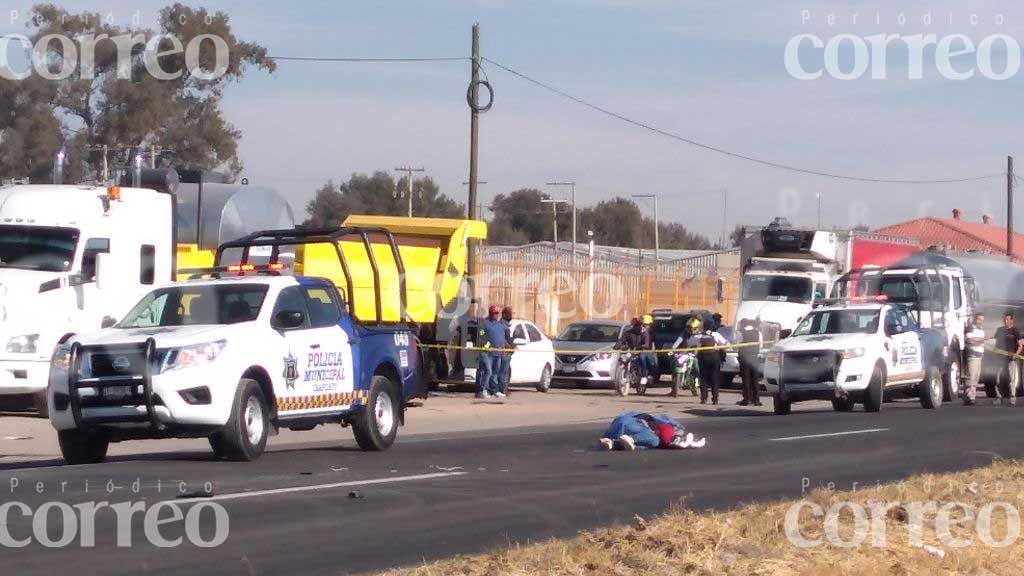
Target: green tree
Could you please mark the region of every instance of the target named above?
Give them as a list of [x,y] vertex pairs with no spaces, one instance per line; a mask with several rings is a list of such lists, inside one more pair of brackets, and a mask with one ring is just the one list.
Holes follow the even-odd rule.
[[34,180],[43,180],[49,177],[55,155],[61,149],[60,122],[48,103],[55,96],[56,88],[54,84],[34,76],[19,82],[0,78],[0,157],[0,178],[21,178],[28,177]]
[[732,232],[729,237],[730,247],[740,247],[743,241],[748,234],[745,227],[737,224]]
[[[353,174],[348,181],[339,186],[330,181],[316,191],[315,198],[306,205],[307,219],[303,225],[309,227],[327,227],[338,226],[349,214],[359,214],[405,216],[408,212],[406,179],[396,182],[388,172],[379,171],[370,176],[363,174]],[[413,179],[413,215],[419,217],[464,218],[465,207],[442,193],[430,177]]]
[[[508,194],[498,194],[494,199],[491,206],[494,217],[490,226],[498,231],[518,231],[527,243],[552,240],[552,230],[551,205],[543,202],[548,196],[537,189],[528,188],[516,190]],[[568,227],[568,216],[563,214],[558,216],[559,238],[565,240]],[[494,237],[488,239],[493,243],[506,243],[511,237],[506,235],[504,242],[496,242]]]
[[[222,12],[210,13],[204,8],[192,8],[176,3],[159,11],[159,31],[136,31],[107,23],[100,13],[72,13],[53,4],[37,4],[32,11],[29,36],[35,46],[37,39],[52,34],[73,38],[95,37],[95,74],[90,79],[85,66],[74,65],[74,72],[64,80],[46,81],[51,87],[42,90],[30,80],[13,82],[17,99],[33,101],[52,110],[56,125],[42,114],[31,116],[34,127],[45,131],[36,147],[51,150],[54,138],[68,151],[68,177],[91,166],[94,170],[100,158],[98,151],[104,144],[112,151],[111,164],[126,163],[139,149],[161,148],[161,162],[205,169],[219,169],[235,175],[243,168],[236,149],[241,133],[224,118],[220,105],[224,86],[242,79],[250,65],[272,73],[277,68],[262,46],[240,40],[233,34],[228,16]],[[158,34],[173,36],[186,47],[196,37],[207,34],[221,38],[229,49],[222,75],[207,80],[187,68],[183,52],[163,54],[158,60],[160,69],[169,75],[181,74],[175,79],[159,79],[148,73],[145,63],[144,43]],[[208,74],[216,68],[216,47],[212,41],[199,42],[199,67]],[[29,154],[27,171],[34,175],[50,172],[53,154]],[[48,42],[44,56],[53,72],[65,66],[60,42]],[[132,34],[134,46],[130,50],[129,66],[119,67],[119,47],[112,38]],[[162,37],[157,52],[162,54],[174,47],[171,38]],[[23,167],[2,164],[3,175],[17,176],[15,170]]]

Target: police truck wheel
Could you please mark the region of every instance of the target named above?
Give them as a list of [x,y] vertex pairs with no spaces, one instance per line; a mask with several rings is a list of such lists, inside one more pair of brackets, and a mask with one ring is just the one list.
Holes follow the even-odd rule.
[[49,418],[48,403],[48,390],[45,389],[33,394],[33,405],[38,414],[43,418]]
[[789,415],[791,412],[792,402],[780,395],[775,395],[773,398],[773,410],[775,415]]
[[367,405],[353,423],[353,432],[358,445],[363,451],[381,451],[386,450],[393,444],[396,437],[400,418],[400,403],[395,385],[386,376],[373,376],[367,399]]
[[239,381],[230,419],[220,433],[223,439],[223,455],[232,461],[251,461],[259,458],[265,450],[269,429],[269,412],[264,394],[256,381],[249,379],[243,379]]
[[552,379],[552,373],[550,365],[545,365],[539,380],[536,386],[537,391],[546,393],[550,390]]
[[940,407],[942,402],[944,387],[942,375],[938,368],[933,366],[926,369],[926,374],[924,379],[919,386],[919,393],[922,406],[927,409],[934,409]]
[[837,398],[831,400],[834,411],[839,412],[850,412],[854,409],[855,405],[854,401],[848,398]]
[[884,379],[882,369],[876,368],[868,385],[864,402],[866,412],[879,412],[882,408],[884,392],[884,387],[883,383]]
[[220,459],[225,457],[225,442],[223,433],[218,432],[210,435],[208,439],[211,448],[214,454],[215,458]]
[[79,430],[63,430],[58,432],[58,441],[63,457],[67,464],[75,465],[82,464],[96,464],[104,461],[109,447],[109,439],[103,435],[86,433]]
[[943,400],[948,402],[957,400],[959,398],[961,385],[960,381],[961,375],[959,360],[954,358],[949,364],[943,377],[944,381],[944,385]]

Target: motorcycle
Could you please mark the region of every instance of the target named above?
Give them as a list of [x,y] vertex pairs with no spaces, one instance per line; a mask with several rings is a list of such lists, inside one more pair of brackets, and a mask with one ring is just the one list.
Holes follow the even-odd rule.
[[670,396],[677,397],[681,388],[690,390],[693,396],[698,396],[698,372],[696,355],[691,352],[677,352],[673,354],[674,360],[674,367],[672,379],[672,390]]
[[619,396],[628,396],[631,387],[635,389],[639,395],[644,395],[646,391],[646,385],[643,381],[641,369],[639,363],[640,357],[630,352],[624,352],[619,355],[618,360],[619,367],[618,374],[616,381],[616,391]]

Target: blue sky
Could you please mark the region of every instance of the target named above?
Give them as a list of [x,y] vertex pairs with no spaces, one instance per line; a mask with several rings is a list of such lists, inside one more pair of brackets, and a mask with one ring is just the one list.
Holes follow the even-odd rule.
[[[823,171],[890,178],[949,178],[1002,172],[1006,156],[1018,150],[1022,124],[1016,105],[1024,72],[1009,80],[946,80],[935,72],[933,55],[926,53],[924,80],[906,80],[906,51],[890,52],[886,80],[795,80],[782,62],[786,44],[795,34],[814,33],[826,40],[837,34],[964,34],[976,41],[999,32],[1024,42],[1024,8],[1008,2],[843,1],[711,2],[658,0],[396,1],[206,2],[201,5],[229,13],[237,36],[263,44],[275,55],[359,57],[468,56],[472,22],[481,23],[483,54],[590,101],[689,138],[761,158]],[[722,228],[722,197],[728,194],[726,225],[763,223],[778,213],[808,226],[817,222],[817,195],[821,195],[824,224],[843,226],[864,222],[876,227],[920,215],[946,216],[957,205],[973,220],[988,212],[1005,219],[1005,182],[999,179],[959,184],[914,186],[858,183],[791,173],[722,156],[679,143],[595,113],[487,66],[497,102],[481,123],[481,200],[521,187],[539,187],[550,180],[576,180],[579,204],[632,193],[659,193],[661,215],[717,238]],[[278,188],[300,209],[318,185],[329,179],[407,164],[424,165],[448,195],[464,199],[468,167],[467,63],[391,64],[322,64],[283,62],[273,76],[256,72],[227,91],[224,111],[244,135],[240,148],[249,179]],[[146,24],[164,2],[89,0],[60,3],[69,9],[99,11],[127,20],[138,10]],[[24,22],[10,23],[10,10],[29,11],[30,1],[0,0],[0,32],[19,31]],[[822,52],[804,51],[804,62],[821,65]],[[922,17],[930,11],[933,23],[925,27]],[[841,52],[841,64],[850,64],[849,54]]]

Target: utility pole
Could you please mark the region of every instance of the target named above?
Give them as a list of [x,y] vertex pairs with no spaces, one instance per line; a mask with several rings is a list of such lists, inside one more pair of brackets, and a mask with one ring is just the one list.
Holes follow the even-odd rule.
[[105,183],[109,182],[109,168],[108,157],[109,149],[107,144],[104,144],[102,148],[103,156],[102,168],[103,182]]
[[393,170],[400,172],[405,172],[407,175],[408,216],[412,218],[413,214],[412,201],[413,197],[412,174],[416,172],[420,173],[425,172],[425,168],[398,167]]
[[552,186],[567,186],[571,187],[571,231],[572,253],[575,254],[577,241],[577,231],[576,216],[577,214],[575,196],[575,192],[576,182],[549,182],[545,185]]
[[1006,252],[1009,260],[1013,261],[1014,251],[1013,241],[1014,237],[1013,224],[1013,198],[1014,174],[1013,157],[1008,155],[1007,160],[1007,248]]
[[656,263],[660,262],[659,224],[658,209],[658,194],[645,194],[641,195],[632,195],[633,198],[654,199],[654,230],[655,252],[655,257]]
[[822,226],[821,209],[821,192],[816,192],[815,194],[817,202],[817,228],[820,230]]
[[[469,220],[477,219],[476,209],[477,201],[478,162],[479,81],[480,69],[479,24],[475,23],[472,28],[470,100],[469,105],[471,112],[470,155],[469,192],[467,207]],[[470,238],[468,245],[469,253],[467,264],[467,275],[470,279],[469,289],[471,303],[475,298],[476,242]]]
[[552,206],[553,230],[553,235],[554,247],[557,251],[558,236],[557,229],[557,204],[566,204],[567,202],[563,200],[557,200],[552,198],[540,200],[543,203],[550,203]]
[[728,190],[723,188],[723,209],[722,232],[722,237],[720,243],[720,247],[725,250],[726,238],[727,218],[728,196]]
[[[478,202],[476,207],[477,209],[476,213],[477,217],[481,220],[487,220],[484,216],[483,205],[481,202]],[[489,183],[486,181],[482,181],[478,180],[476,185],[485,185]],[[465,186],[469,184],[468,180],[461,183]]]

